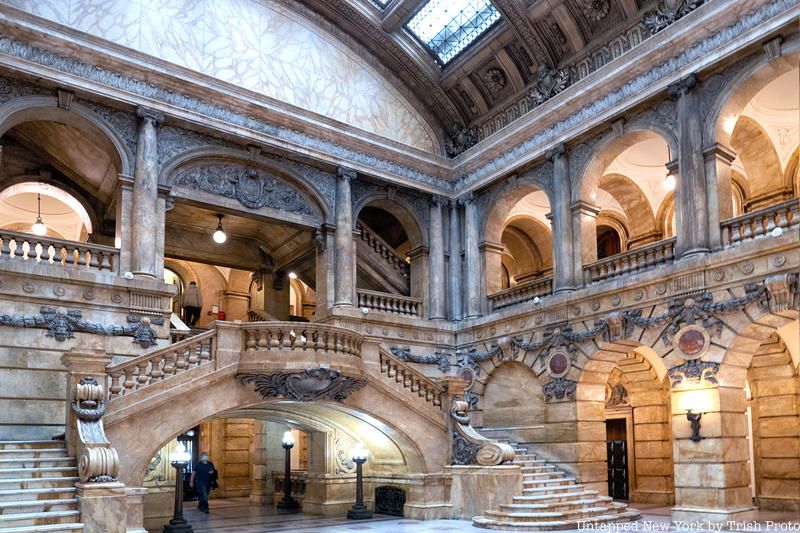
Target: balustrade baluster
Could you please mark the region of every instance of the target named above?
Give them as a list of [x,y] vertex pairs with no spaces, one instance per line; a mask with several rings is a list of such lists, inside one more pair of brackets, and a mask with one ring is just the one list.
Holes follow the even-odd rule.
[[123,389],[121,382],[122,373],[120,370],[115,372],[111,373],[111,382],[109,386],[109,391],[110,397],[116,396],[120,394]]
[[207,341],[201,341],[199,345],[200,355],[200,365],[210,361],[211,353],[211,340]]
[[132,391],[136,384],[134,377],[133,367],[129,367],[124,370],[125,378],[123,385],[126,393]]
[[142,362],[135,365],[137,378],[136,381],[137,382],[136,389],[140,388],[146,384],[149,380],[149,376],[147,370],[149,362]]
[[176,351],[170,350],[165,354],[164,359],[164,365],[163,370],[165,378],[174,375],[176,371],[175,365],[176,355]]
[[162,366],[163,356],[158,356],[150,360],[150,374],[151,382],[159,381],[163,375]]
[[187,368],[187,356],[189,348],[183,348],[176,352],[177,359],[176,360],[176,373],[180,372]]

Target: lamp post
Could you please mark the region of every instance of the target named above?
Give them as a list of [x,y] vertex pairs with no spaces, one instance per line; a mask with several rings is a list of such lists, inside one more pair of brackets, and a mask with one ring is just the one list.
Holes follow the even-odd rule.
[[357,520],[371,519],[373,515],[371,511],[364,505],[363,496],[363,482],[362,467],[368,457],[369,451],[362,443],[358,443],[351,452],[353,461],[356,463],[356,501],[347,514],[347,518]]
[[285,471],[283,487],[284,493],[282,500],[278,502],[277,509],[286,513],[296,513],[299,509],[299,503],[291,496],[291,450],[294,445],[294,438],[291,431],[286,431],[283,436],[282,445],[285,451]]
[[168,524],[164,526],[163,533],[192,533],[194,528],[184,519],[183,512],[183,474],[184,470],[188,465],[190,460],[190,456],[183,443],[179,442],[177,446],[177,451],[173,456],[171,464],[176,470],[176,485],[175,490],[174,513],[173,517]]

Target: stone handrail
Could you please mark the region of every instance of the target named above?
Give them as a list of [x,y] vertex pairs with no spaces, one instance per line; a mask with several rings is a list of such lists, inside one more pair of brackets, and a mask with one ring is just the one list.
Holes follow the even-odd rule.
[[584,266],[584,279],[586,284],[597,282],[629,274],[650,270],[659,265],[666,264],[673,262],[675,255],[675,247],[676,239],[673,237],[644,246],[622,253],[614,255]]
[[106,370],[108,385],[108,396],[109,400],[120,397],[159,381],[215,360],[216,356],[217,329],[194,336],[151,353],[110,366]]
[[438,409],[442,409],[442,399],[445,393],[445,389],[420,372],[409,365],[401,361],[386,351],[382,349],[379,351],[381,373],[385,375],[411,392],[416,394],[430,404]]
[[722,242],[725,247],[734,246],[738,243],[770,235],[777,228],[784,230],[800,226],[800,199],[795,198],[773,205],[721,222]]
[[331,352],[360,357],[363,337],[359,334],[349,330],[332,326],[321,324],[297,322],[260,322],[242,324],[245,333],[246,351],[272,350],[279,351],[309,350]]
[[488,298],[492,311],[494,311],[520,303],[530,301],[537,297],[540,297],[552,294],[552,276],[541,277],[489,295]]
[[0,258],[7,260],[27,261],[58,265],[68,268],[118,273],[119,249],[112,247],[95,244],[63,240],[4,230],[0,230]]
[[476,464],[483,466],[493,466],[512,461],[514,457],[514,449],[508,444],[488,438],[480,434],[470,425],[469,404],[465,401],[456,399],[451,402],[450,411],[453,433],[452,462],[459,465]]
[[373,250],[390,264],[393,268],[401,273],[405,277],[409,277],[410,268],[408,263],[403,256],[397,253],[395,249],[387,243],[371,229],[361,222],[358,222],[356,227],[360,232],[360,238]]
[[275,316],[268,312],[264,310],[250,308],[247,312],[248,322],[276,321],[278,320]]
[[404,296],[367,290],[365,289],[357,289],[358,307],[383,312],[415,317],[421,317],[422,299]]

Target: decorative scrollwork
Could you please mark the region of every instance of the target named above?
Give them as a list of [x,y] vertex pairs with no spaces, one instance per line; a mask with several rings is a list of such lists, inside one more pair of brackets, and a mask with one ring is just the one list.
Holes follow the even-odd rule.
[[717,363],[696,359],[687,361],[683,364],[669,369],[668,373],[671,380],[672,387],[676,387],[684,382],[696,382],[705,381],[712,384],[718,384],[716,376],[720,369],[720,365]]
[[450,407],[450,413],[452,421],[453,436],[452,445],[452,464],[460,465],[477,464],[485,466],[497,465],[513,460],[514,452],[510,445],[484,437],[477,432],[470,424],[469,405],[466,401],[454,399]]
[[127,317],[128,324],[122,326],[114,325],[106,325],[82,320],[82,313],[78,310],[68,310],[62,307],[55,308],[43,306],[40,310],[41,316],[7,315],[0,315],[0,326],[4,326],[28,328],[46,328],[48,331],[46,335],[58,341],[64,341],[74,337],[74,332],[82,332],[99,335],[110,336],[132,336],[134,342],[145,348],[155,345],[157,336],[155,330],[152,329],[151,324],[163,325],[163,319],[159,318],[132,316]]
[[536,81],[530,90],[529,96],[534,106],[539,106],[568,87],[571,80],[571,75],[568,69],[559,70],[551,68],[543,64],[539,68]]
[[576,381],[559,377],[544,385],[543,390],[544,396],[546,403],[555,399],[561,400],[566,397],[575,401],[575,395],[577,383]]
[[80,480],[85,483],[102,483],[115,482],[119,467],[119,458],[115,449],[111,446],[104,433],[102,418],[105,412],[104,388],[93,377],[84,377],[75,385],[71,407],[76,416],[76,425],[78,440],[79,452],[78,467]]
[[325,400],[344,401],[348,396],[366,385],[366,380],[343,375],[338,371],[327,368],[317,368],[296,372],[265,374],[237,374],[237,380],[243,384],[253,383],[256,391],[265,399],[269,399],[282,397],[291,400],[308,402]]
[[480,448],[480,445],[469,442],[461,436],[456,433],[453,434],[452,451],[452,464],[457,465],[469,465],[476,464],[476,459],[477,453]]
[[439,369],[443,372],[449,372],[451,365],[448,354],[437,350],[431,355],[413,355],[411,352],[409,347],[400,347],[396,345],[392,345],[390,348],[391,353],[400,360],[404,362],[409,362],[421,364],[436,364]]
[[335,472],[337,474],[345,474],[355,472],[356,466],[353,460],[349,457],[344,448],[340,439],[336,438],[334,442],[335,456],[336,465]]
[[704,3],[704,0],[660,0],[657,7],[644,15],[644,23],[651,33],[657,33],[694,10]]

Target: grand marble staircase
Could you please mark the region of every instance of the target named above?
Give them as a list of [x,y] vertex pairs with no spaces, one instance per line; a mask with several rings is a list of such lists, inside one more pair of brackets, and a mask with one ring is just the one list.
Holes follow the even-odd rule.
[[523,480],[523,495],[513,497],[513,503],[500,505],[500,509],[487,511],[485,516],[473,517],[473,524],[477,527],[491,529],[517,531],[535,531],[577,529],[583,525],[597,525],[638,519],[640,515],[639,511],[619,502],[614,502],[609,496],[601,496],[596,490],[588,490],[555,466],[529,453],[527,449],[515,446],[515,457],[513,463],[521,465]]
[[64,441],[0,441],[0,533],[77,533],[83,531],[76,500],[74,483],[79,479],[75,458],[68,456]]

